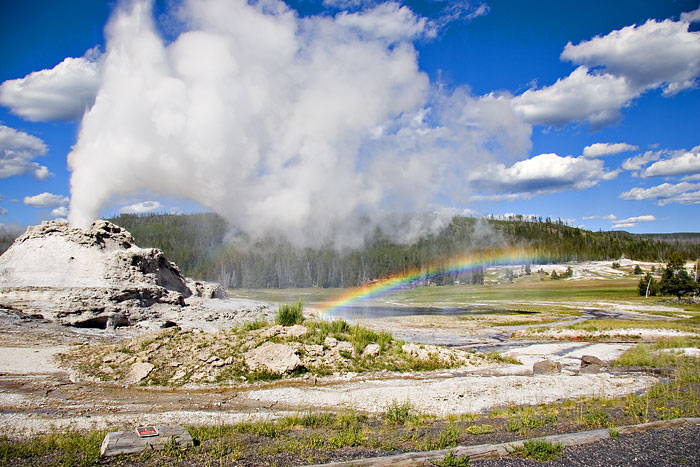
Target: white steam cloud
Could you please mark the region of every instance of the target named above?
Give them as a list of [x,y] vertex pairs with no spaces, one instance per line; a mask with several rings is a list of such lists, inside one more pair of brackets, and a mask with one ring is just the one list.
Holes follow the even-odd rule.
[[[136,0],[118,6],[106,29],[107,43],[101,62],[101,84],[94,104],[83,117],[79,138],[68,159],[72,172],[69,222],[83,227],[96,218],[104,205],[119,196],[140,193],[192,199],[224,216],[231,224],[252,235],[282,234],[298,244],[317,243],[332,236],[345,245],[359,241],[360,225],[370,229],[393,214],[399,221],[404,213],[433,212],[436,206],[469,198],[465,182],[473,165],[497,161],[511,162],[528,154],[532,127],[517,116],[509,104],[492,97],[473,98],[465,88],[446,96],[419,70],[413,40],[433,34],[425,20],[407,8],[388,3],[348,15],[302,17],[277,0],[185,0],[178,13],[186,30],[167,44],[154,27],[150,1]],[[421,223],[430,228],[441,224],[433,218]]]

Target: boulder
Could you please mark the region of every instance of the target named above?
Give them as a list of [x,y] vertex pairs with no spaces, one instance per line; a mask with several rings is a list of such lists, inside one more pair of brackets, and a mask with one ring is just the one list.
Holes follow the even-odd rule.
[[333,349],[333,353],[338,355],[345,354],[350,354],[354,356],[355,352],[355,349],[352,343],[347,341],[338,341],[337,345]]
[[380,345],[375,343],[371,343],[373,344],[369,344],[363,349],[362,354],[363,357],[373,357],[379,355],[380,349]]
[[262,345],[245,353],[244,357],[246,365],[251,371],[263,371],[279,375],[291,372],[295,370],[301,366],[301,361],[292,347],[288,345],[267,342]]
[[123,382],[128,385],[137,384],[144,380],[151,372],[155,368],[153,364],[145,362],[139,362],[133,364],[124,379]]
[[603,368],[607,366],[605,362],[597,357],[590,355],[583,355],[581,358],[580,372],[587,374],[599,373]]
[[308,333],[308,329],[307,327],[302,325],[296,324],[286,329],[286,334],[291,337],[296,338],[302,337]]
[[591,355],[583,355],[581,358],[581,368],[583,368],[590,365],[606,366],[605,362],[599,358]]
[[226,298],[226,291],[221,284],[213,282],[196,281],[187,277],[186,283],[193,296],[210,299],[222,299]]
[[550,360],[545,360],[538,362],[533,365],[533,370],[534,374],[553,374],[560,373],[562,368],[561,363]]

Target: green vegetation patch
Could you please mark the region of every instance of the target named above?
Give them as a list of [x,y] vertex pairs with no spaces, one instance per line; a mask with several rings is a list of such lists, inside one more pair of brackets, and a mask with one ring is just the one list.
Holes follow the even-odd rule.
[[563,452],[563,445],[560,443],[552,444],[549,440],[536,439],[524,441],[523,446],[513,447],[511,454],[518,457],[536,460],[539,462],[553,461],[559,458]]

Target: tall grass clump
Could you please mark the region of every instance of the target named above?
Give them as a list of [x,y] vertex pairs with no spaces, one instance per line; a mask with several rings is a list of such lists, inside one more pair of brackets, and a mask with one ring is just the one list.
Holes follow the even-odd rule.
[[290,326],[297,324],[301,324],[304,320],[303,313],[303,302],[300,298],[295,304],[284,304],[280,306],[275,321],[277,325]]

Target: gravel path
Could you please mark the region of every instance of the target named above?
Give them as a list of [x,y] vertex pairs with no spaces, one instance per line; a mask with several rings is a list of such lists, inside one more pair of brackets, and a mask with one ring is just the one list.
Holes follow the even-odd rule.
[[566,448],[563,457],[554,462],[539,463],[533,460],[515,459],[501,459],[485,461],[474,461],[470,464],[475,467],[500,466],[573,466],[599,467],[616,466],[672,466],[677,465],[700,466],[700,424],[686,424],[680,426],[667,428],[655,429],[642,433],[623,435],[585,446]]

